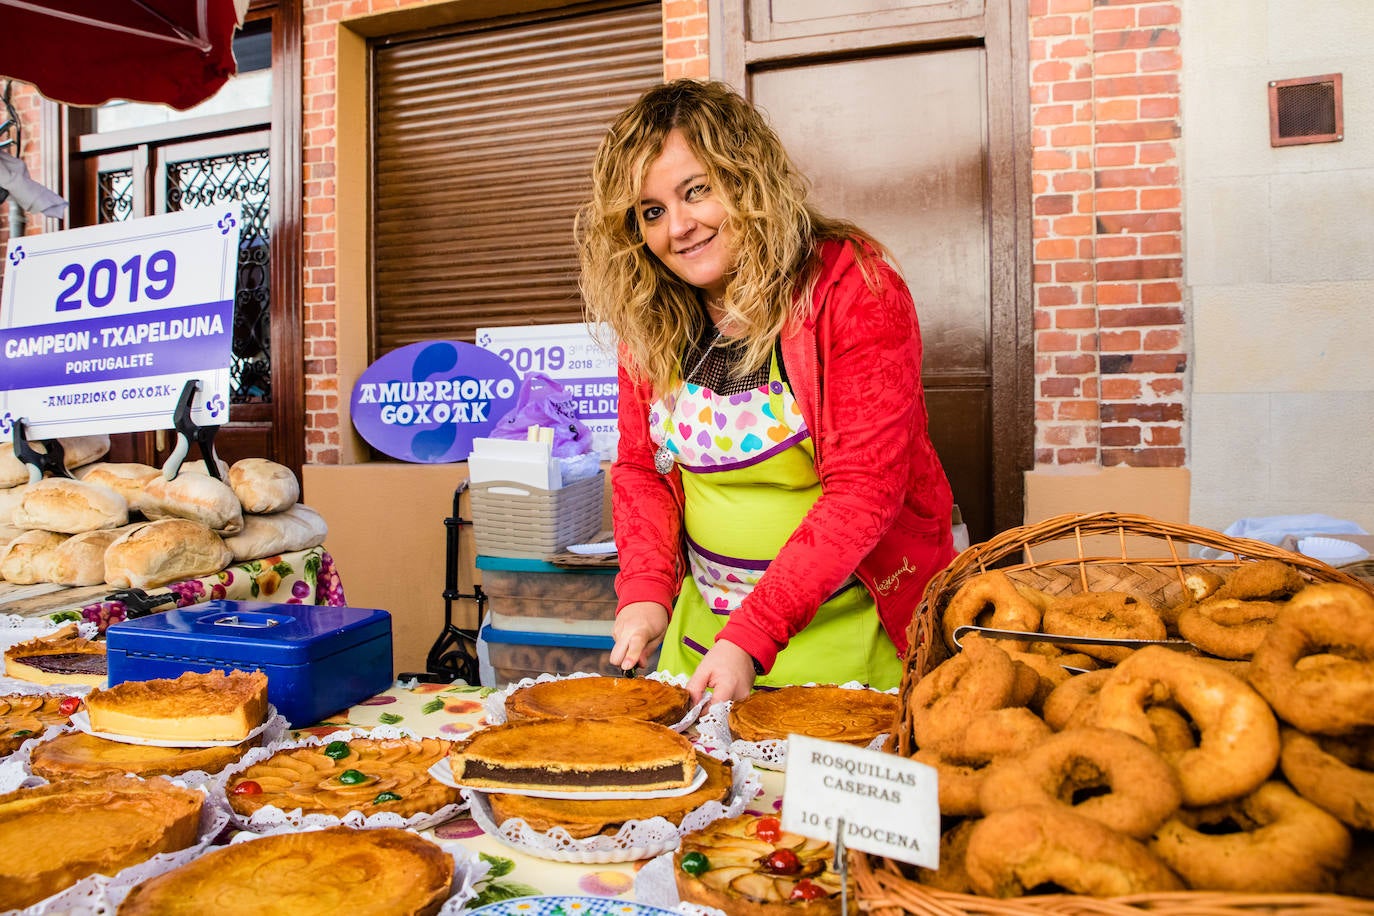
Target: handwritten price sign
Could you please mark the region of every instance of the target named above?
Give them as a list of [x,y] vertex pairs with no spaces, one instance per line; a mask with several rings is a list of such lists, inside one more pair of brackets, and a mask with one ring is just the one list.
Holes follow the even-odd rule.
[[235,288],[241,217],[238,203],[221,208],[196,210],[10,240],[5,254],[3,298],[0,302],[0,350],[6,367],[0,375],[0,436],[9,437],[13,421],[22,418],[32,439],[170,428],[178,396],[188,378],[201,381],[201,392],[191,416],[199,425],[217,425],[227,421]]

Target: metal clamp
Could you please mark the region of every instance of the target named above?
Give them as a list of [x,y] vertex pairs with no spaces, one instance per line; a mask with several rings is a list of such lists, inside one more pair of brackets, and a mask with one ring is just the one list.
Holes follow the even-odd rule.
[[13,421],[12,441],[16,458],[28,467],[29,483],[35,483],[42,479],[45,472],[55,477],[72,478],[70,471],[66,468],[64,447],[57,438],[41,440],[45,449],[44,453],[35,450],[29,442],[26,433],[26,419],[20,418]]
[[219,460],[214,448],[213,440],[220,426],[201,426],[192,419],[191,410],[195,395],[202,387],[198,379],[187,379],[174,409],[173,424],[177,432],[177,442],[163,467],[163,478],[169,481],[175,479],[193,441],[197,444],[209,475],[218,480],[223,480],[218,466]]
[[105,596],[104,601],[119,601],[125,605],[127,617],[134,618],[148,615],[161,605],[177,601],[177,595],[171,592],[157,595],[150,595],[141,588],[123,588],[116,590]]

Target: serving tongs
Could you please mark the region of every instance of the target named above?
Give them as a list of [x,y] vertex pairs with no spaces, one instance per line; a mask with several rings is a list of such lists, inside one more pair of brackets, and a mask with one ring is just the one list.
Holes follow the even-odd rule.
[[[1151,640],[1147,639],[1130,639],[1052,634],[966,625],[955,628],[952,635],[956,648],[962,649],[962,639],[968,635],[974,634],[993,639],[1050,643],[1062,646],[1087,645],[1118,646],[1130,649],[1151,645],[1158,645],[1186,651],[1197,651],[1197,647],[1188,641],[1180,639]],[[1075,673],[1085,673],[1088,669],[1064,665],[1065,670]]]

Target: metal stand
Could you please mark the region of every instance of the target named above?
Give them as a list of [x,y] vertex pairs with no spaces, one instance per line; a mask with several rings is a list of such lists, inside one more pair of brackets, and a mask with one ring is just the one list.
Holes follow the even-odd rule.
[[45,471],[56,477],[73,478],[66,467],[64,449],[58,438],[42,440],[46,452],[39,452],[30,445],[26,433],[26,419],[20,418],[13,421],[12,439],[15,457],[28,467],[29,483],[35,483],[42,479]]
[[472,524],[471,520],[461,517],[460,505],[461,495],[468,490],[468,482],[464,481],[454,490],[452,516],[445,519],[446,533],[446,575],[443,596],[445,604],[444,628],[428,652],[425,673],[402,674],[401,678],[412,678],[429,683],[450,683],[460,679],[475,687],[479,682],[479,667],[476,652],[477,631],[460,628],[452,621],[455,602],[459,600],[471,600],[477,603],[478,629],[484,614],[486,597],[479,585],[474,585],[471,594],[458,591],[458,565],[461,528]]
[[163,477],[169,481],[174,479],[189,451],[189,445],[193,440],[197,444],[209,475],[216,479],[222,480],[213,441],[220,425],[200,426],[191,418],[191,408],[196,392],[200,390],[201,384],[197,379],[187,379],[174,409],[173,424],[177,432],[177,443],[163,466]]

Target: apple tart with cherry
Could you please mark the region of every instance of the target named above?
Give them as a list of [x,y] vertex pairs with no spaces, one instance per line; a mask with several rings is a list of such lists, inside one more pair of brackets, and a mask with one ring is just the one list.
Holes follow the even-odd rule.
[[[841,876],[832,869],[834,850],[833,844],[782,830],[776,817],[747,814],[717,821],[684,836],[673,860],[675,881],[682,901],[718,908],[734,916],[841,916]],[[857,912],[852,887],[849,894],[851,912]]]

